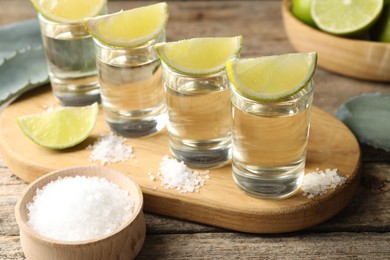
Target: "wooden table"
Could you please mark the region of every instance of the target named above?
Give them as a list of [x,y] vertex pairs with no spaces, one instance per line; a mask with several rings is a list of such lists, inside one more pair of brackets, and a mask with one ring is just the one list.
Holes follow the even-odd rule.
[[[187,258],[236,259],[259,258],[282,259],[310,259],[335,258],[390,259],[390,153],[368,147],[362,145],[362,179],[358,192],[350,204],[338,215],[326,222],[306,230],[287,234],[265,235],[241,233],[146,213],[147,233],[145,244],[138,259],[183,259]],[[170,19],[168,25],[168,41],[203,36],[227,36],[242,35],[244,39],[243,57],[288,53],[294,51],[287,38],[282,23],[280,1],[168,1],[170,12]],[[24,259],[19,239],[19,230],[14,217],[14,205],[24,189],[27,185],[10,172],[0,157],[0,259]],[[334,115],[339,106],[351,97],[364,92],[381,92],[390,93],[390,84],[361,81],[337,75],[318,68],[315,77],[316,86],[313,104]],[[0,0],[0,25],[32,18],[37,15],[29,0]],[[109,12],[145,5],[153,1],[109,1]]]

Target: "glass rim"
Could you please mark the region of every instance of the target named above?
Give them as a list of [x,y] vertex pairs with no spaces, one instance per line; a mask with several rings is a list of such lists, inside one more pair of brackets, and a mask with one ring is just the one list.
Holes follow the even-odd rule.
[[[233,95],[238,96],[238,97],[246,102],[265,105],[271,105],[275,104],[280,105],[294,103],[306,98],[309,96],[313,95],[314,91],[314,81],[312,78],[302,89],[287,99],[276,100],[264,101],[255,100],[247,97],[241,94],[236,88],[231,81],[229,84],[229,87],[231,91],[231,95]],[[298,94],[303,92],[304,90],[308,88],[308,86],[310,86],[309,90],[301,96],[297,96]]]
[[164,28],[160,34],[159,34],[154,38],[140,45],[130,46],[116,46],[108,44],[105,43],[92,36],[94,43],[96,43],[98,46],[107,48],[111,49],[122,50],[127,50],[132,49],[130,50],[141,49],[151,47],[153,47],[163,35],[165,35],[166,32]]
[[67,26],[83,26],[84,28],[84,23],[82,22],[67,23],[57,22],[49,19],[43,15],[39,12],[38,13],[38,17],[39,21],[46,22],[44,23],[52,25]]
[[163,68],[163,70],[167,71],[175,76],[180,77],[192,78],[196,79],[203,78],[211,78],[221,76],[227,76],[227,73],[226,68],[223,69],[217,72],[206,74],[188,74],[180,72],[174,69],[169,66],[161,59],[161,64]]

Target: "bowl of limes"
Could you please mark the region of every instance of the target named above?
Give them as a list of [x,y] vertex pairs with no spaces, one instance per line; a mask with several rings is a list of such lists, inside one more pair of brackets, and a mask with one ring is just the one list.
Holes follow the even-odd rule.
[[317,51],[318,55],[318,65],[323,68],[339,74],[359,79],[375,81],[390,82],[390,0],[359,1],[349,0],[283,0],[282,11],[284,26],[290,42],[294,48],[301,52]]

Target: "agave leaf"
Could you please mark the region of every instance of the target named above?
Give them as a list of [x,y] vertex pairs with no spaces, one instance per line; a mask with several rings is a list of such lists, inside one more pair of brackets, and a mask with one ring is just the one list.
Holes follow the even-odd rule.
[[22,51],[18,51],[11,57],[4,60],[0,65],[0,106],[9,100],[29,90],[46,83],[49,81],[46,59],[42,47],[38,47],[36,48],[28,48]]
[[390,152],[390,94],[378,93],[369,93],[351,98],[337,110],[337,117],[347,125],[355,135],[359,141],[359,142],[370,145],[376,148],[380,148],[386,151]]
[[23,50],[29,47],[34,48],[42,46],[42,42],[38,20],[36,19],[33,19],[11,24],[0,27],[0,62],[7,58],[13,57],[17,51]]

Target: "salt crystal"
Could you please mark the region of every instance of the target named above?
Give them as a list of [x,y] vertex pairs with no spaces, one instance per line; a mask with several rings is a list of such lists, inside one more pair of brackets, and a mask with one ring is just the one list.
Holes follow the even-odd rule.
[[76,241],[87,240],[106,235],[111,233],[129,220],[133,213],[134,209],[134,199],[130,197],[127,191],[123,190],[117,185],[108,181],[104,178],[80,176],[60,178],[49,183],[41,189],[37,189],[36,194],[31,202],[27,204],[28,214],[29,219],[28,224],[32,229],[43,236],[53,239],[65,241]]
[[124,137],[116,136],[111,132],[106,135],[101,136],[101,138],[95,143],[87,147],[87,150],[92,150],[90,157],[90,161],[101,161],[101,164],[104,165],[107,163],[115,163],[128,160],[130,158],[134,158],[133,152],[133,148],[130,146],[125,144],[126,140]]
[[319,195],[325,194],[329,189],[333,189],[340,185],[345,184],[346,178],[342,176],[338,175],[338,170],[336,169],[331,170],[327,169],[324,171],[317,169],[315,171],[305,174],[301,187],[302,191],[303,191],[303,195],[309,198],[313,198]]
[[160,165],[160,170],[158,175],[162,178],[161,186],[170,189],[175,189],[182,193],[191,192],[199,192],[199,189],[206,184],[202,176],[209,173],[209,171],[200,172],[198,171],[193,171],[189,168],[182,162],[180,162],[174,159],[169,159],[168,156],[164,156]]

